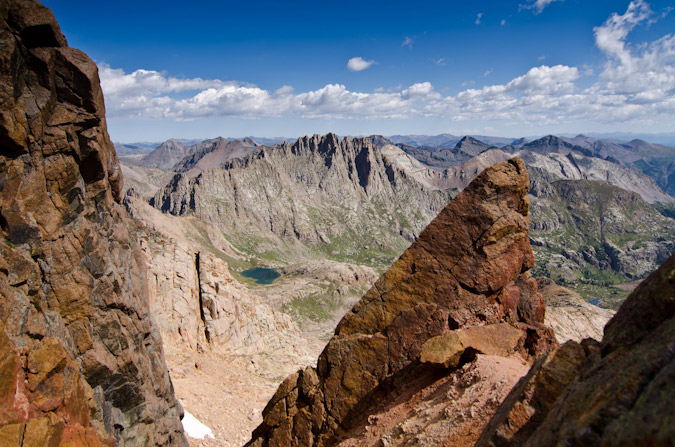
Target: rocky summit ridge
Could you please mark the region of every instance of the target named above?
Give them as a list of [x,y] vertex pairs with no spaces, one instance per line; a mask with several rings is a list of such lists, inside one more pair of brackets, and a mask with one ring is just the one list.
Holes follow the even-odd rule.
[[[481,355],[526,358],[545,352],[556,344],[552,331],[543,325],[545,305],[535,280],[526,272],[535,264],[528,237],[528,178],[524,163],[518,158],[492,166],[482,173],[433,220],[415,241],[342,320],[318,360],[317,367],[301,370],[284,381],[263,412],[264,421],[254,432],[248,446],[294,445],[360,445],[358,430],[374,406],[386,405],[398,394],[405,393],[408,381],[413,377],[421,378],[415,386],[422,388],[444,377],[460,380],[465,366]],[[487,421],[492,407],[488,405],[480,417]],[[446,434],[446,440],[467,427]],[[478,438],[468,434],[463,440]]]
[[147,273],[134,225],[121,204],[122,177],[118,160],[107,132],[104,103],[96,65],[81,51],[69,48],[51,12],[34,0],[0,2],[0,227],[0,446],[90,446],[134,445],[187,446],[179,419],[182,411],[175,398],[165,361],[160,337],[150,312],[147,288]]

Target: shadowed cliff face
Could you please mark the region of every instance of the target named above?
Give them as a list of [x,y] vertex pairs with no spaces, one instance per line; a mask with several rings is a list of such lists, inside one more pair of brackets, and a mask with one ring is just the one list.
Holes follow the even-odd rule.
[[106,129],[104,105],[96,65],[81,51],[69,47],[50,11],[34,0],[0,2],[0,297],[0,445],[186,445],[179,419],[179,410],[164,361],[160,338],[149,314],[144,261],[130,219],[119,202],[122,181],[118,161]]
[[488,425],[476,446],[543,446],[554,445],[577,446],[672,446],[675,435],[675,255],[671,257],[636,288],[605,327],[603,340],[599,343],[588,338],[580,344],[573,341],[568,342],[546,356],[541,357],[505,400]]
[[[316,369],[307,368],[286,379],[263,412],[264,422],[253,432],[252,446],[283,445],[333,445],[343,441],[366,420],[373,406],[379,405],[416,383],[417,378],[461,377],[461,367],[474,359],[477,354],[509,356],[519,353],[526,357],[545,351],[555,344],[552,332],[543,326],[545,304],[534,281],[526,271],[535,264],[528,238],[528,177],[522,160],[514,159],[493,166],[484,171],[432,221],[413,244],[376,283],[340,322],[332,338],[319,358]],[[447,440],[454,434],[446,433]]]

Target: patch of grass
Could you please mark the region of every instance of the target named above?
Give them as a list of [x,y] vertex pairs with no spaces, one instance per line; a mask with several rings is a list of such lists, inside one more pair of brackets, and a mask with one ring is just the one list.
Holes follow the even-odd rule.
[[307,318],[315,322],[319,322],[329,320],[338,307],[337,303],[325,298],[325,295],[316,293],[318,294],[311,294],[305,297],[295,297],[289,302],[282,305],[282,312]]

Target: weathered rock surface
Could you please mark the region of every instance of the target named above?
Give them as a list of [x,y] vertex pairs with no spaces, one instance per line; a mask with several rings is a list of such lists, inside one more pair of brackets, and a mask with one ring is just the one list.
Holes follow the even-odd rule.
[[[528,179],[524,163],[519,158],[490,167],[480,175],[438,215],[413,244],[377,282],[342,320],[320,357],[316,369],[307,368],[285,379],[263,412],[264,422],[253,432],[252,446],[283,445],[333,445],[363,424],[372,406],[405,389],[405,382],[416,376],[429,375],[430,380],[456,373],[458,369],[441,367],[419,362],[424,343],[431,338],[456,331],[505,323],[520,334],[512,349],[525,357],[537,355],[555,345],[552,332],[543,325],[545,305],[534,281],[526,271],[535,264],[528,238]],[[467,354],[458,367],[475,359],[477,351],[466,349]]]
[[159,333],[151,318],[146,285],[146,270],[133,224],[119,202],[122,179],[116,155],[106,129],[104,105],[96,65],[81,51],[69,48],[51,12],[34,0],[0,2],[0,243],[0,444],[10,446],[186,445],[179,418],[180,413],[166,367]]
[[558,285],[548,278],[537,278],[538,287],[546,302],[546,308],[545,325],[553,329],[557,340],[561,344],[571,340],[579,342],[587,338],[592,338],[598,341],[602,339],[604,327],[616,312],[598,307],[585,301],[580,295],[569,289]]
[[675,357],[673,349],[675,341],[675,256],[672,256],[634,290],[605,328],[604,336],[600,344],[590,339],[584,340],[581,345],[570,341],[549,355],[538,360],[525,378],[520,381],[501,406],[477,445],[482,446],[521,446],[564,445],[568,446],[605,445],[628,445],[672,446],[675,435]]

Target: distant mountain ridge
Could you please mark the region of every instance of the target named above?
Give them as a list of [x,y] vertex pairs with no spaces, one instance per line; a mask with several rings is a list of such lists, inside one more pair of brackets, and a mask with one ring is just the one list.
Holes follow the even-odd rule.
[[[157,209],[176,215],[191,215],[216,224],[231,238],[231,242],[245,251],[259,253],[276,262],[292,257],[311,258],[316,250],[335,260],[349,259],[353,262],[372,258],[376,265],[386,252],[387,258],[397,256],[448,201],[454,193],[426,186],[417,179],[427,172],[416,173],[413,165],[400,165],[392,155],[375,146],[366,138],[345,138],[341,140],[334,134],[301,138],[294,143],[271,147],[264,146],[242,158],[231,159],[218,166],[203,170],[177,173],[167,186],[158,192],[152,202]],[[404,153],[396,148],[396,154]]]
[[[429,167],[440,170],[467,162],[470,158],[491,147],[497,147],[509,153],[524,150],[541,154],[558,153],[565,155],[575,153],[590,157],[600,158],[622,166],[636,168],[653,178],[662,189],[671,196],[675,195],[675,148],[638,139],[623,141],[612,139],[600,139],[580,134],[573,137],[548,135],[532,141],[525,137],[514,139],[501,137],[468,135],[461,137],[450,134],[441,134],[436,136],[418,135],[395,135],[388,137],[377,135],[368,137],[377,147],[393,143]],[[131,156],[147,154],[135,162],[144,167],[167,171],[197,168],[212,167],[233,158],[245,156],[254,150],[251,146],[260,145],[272,146],[292,141],[287,138],[268,138],[248,137],[240,140],[220,138],[200,141],[189,145],[184,143],[196,141],[171,139],[160,144],[149,154],[150,143],[116,145],[122,155]],[[225,141],[240,141],[249,146],[218,151],[214,146],[209,152],[208,146],[218,142],[223,145]],[[199,167],[197,158],[206,157]],[[192,158],[178,166],[187,155]],[[216,150],[219,154],[205,155]]]
[[[600,284],[623,282],[637,278],[655,267],[674,249],[675,221],[662,215],[647,202],[673,203],[675,199],[662,191],[654,180],[636,169],[588,155],[590,150],[553,136],[499,149],[468,136],[457,142],[453,148],[440,148],[432,161],[446,169],[427,164],[428,158],[418,157],[423,148],[393,143],[385,137],[342,138],[329,134],[324,136],[303,137],[294,143],[275,146],[257,146],[253,140],[215,142],[181,161],[174,169],[181,172],[155,194],[153,203],[156,208],[175,215],[194,216],[218,226],[234,246],[273,265],[284,264],[286,259],[312,259],[316,257],[381,266],[396,257],[442,207],[445,201],[462,189],[485,168],[516,156],[522,157],[531,173],[532,237],[540,263],[534,269],[574,288],[590,281],[584,296],[589,297]],[[235,150],[250,153],[240,157],[231,157]],[[592,212],[583,211],[592,202]],[[456,159],[467,160],[456,165]]]

